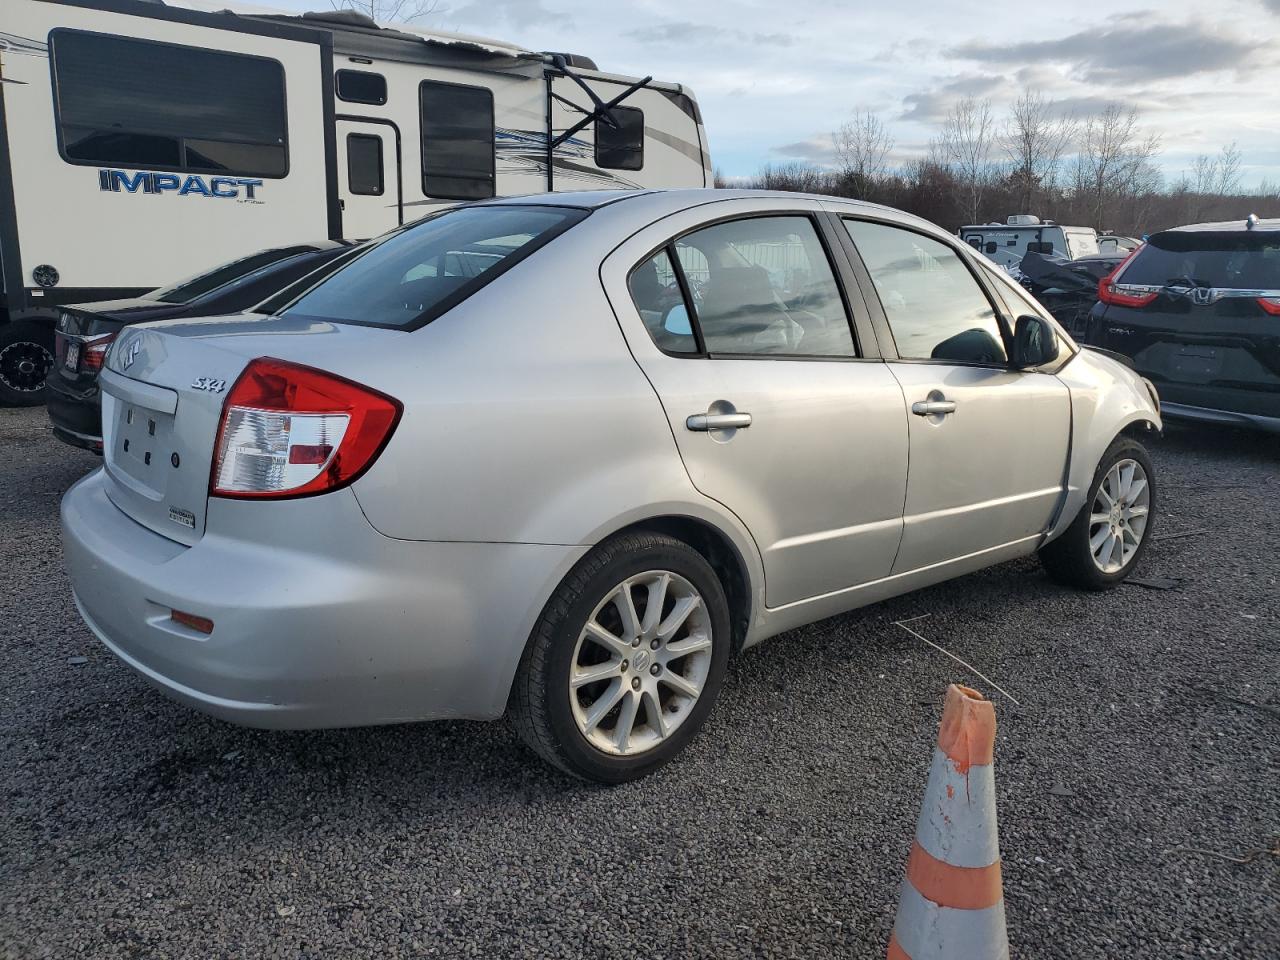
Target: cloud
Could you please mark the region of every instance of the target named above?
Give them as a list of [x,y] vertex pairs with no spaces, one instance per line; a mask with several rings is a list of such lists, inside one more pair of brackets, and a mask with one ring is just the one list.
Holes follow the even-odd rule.
[[904,109],[899,119],[928,123],[936,123],[944,120],[956,102],[968,96],[985,97],[1008,86],[1003,77],[984,75],[966,75],[952,78],[937,88],[907,95],[903,100]]
[[703,45],[727,40],[749,46],[790,46],[795,43],[795,36],[779,32],[754,32],[735,28],[710,26],[687,21],[669,21],[626,31],[623,36],[647,44],[694,44]]
[[[1206,23],[1171,24],[1150,22],[1147,17],[1121,16],[1108,23],[1056,39],[994,44],[975,40],[950,49],[947,55],[992,66],[1015,66],[1049,62],[1065,64],[1082,73],[1084,79],[1093,83],[1120,84],[1186,77],[1197,74],[1239,69],[1251,63],[1258,53],[1272,44],[1268,37],[1243,38]],[[1280,0],[1267,0],[1279,6]]]
[[836,157],[833,141],[830,136],[816,135],[808,139],[770,147],[769,153],[792,160],[799,160],[822,167],[829,167],[835,165]]
[[525,28],[551,23],[555,23],[566,26],[572,24],[572,18],[564,13],[549,9],[541,0],[475,0],[458,7],[443,7],[438,15],[450,21],[472,24],[479,22],[488,23],[499,21],[518,28]]

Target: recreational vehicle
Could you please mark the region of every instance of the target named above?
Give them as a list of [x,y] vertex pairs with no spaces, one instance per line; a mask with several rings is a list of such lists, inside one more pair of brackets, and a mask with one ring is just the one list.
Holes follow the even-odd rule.
[[1066,226],[1028,214],[1010,215],[1004,224],[996,223],[963,226],[957,233],[963,240],[1008,271],[1016,270],[1025,254],[1031,252],[1054,255],[1071,259],[1097,254],[1099,250],[1098,236],[1094,228]]
[[699,110],[691,92],[679,84],[605,74],[584,56],[541,52],[464,35],[383,26],[350,11],[292,15],[255,8],[227,9],[223,0],[5,0],[0,32],[0,253],[3,263],[3,301],[0,305],[0,402],[41,402],[60,305],[138,294],[254,250],[322,237],[359,241],[456,203],[492,197],[566,190],[704,186],[710,181],[710,162]]

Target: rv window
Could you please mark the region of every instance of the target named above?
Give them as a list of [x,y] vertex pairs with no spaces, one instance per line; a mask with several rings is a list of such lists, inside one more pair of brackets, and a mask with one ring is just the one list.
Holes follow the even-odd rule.
[[387,83],[385,77],[379,74],[353,70],[339,70],[336,75],[336,94],[338,99],[348,102],[376,105],[384,105],[387,101]]
[[632,170],[641,170],[643,165],[644,131],[644,114],[640,109],[620,106],[613,108],[611,112],[618,125],[616,129],[601,120],[595,122],[595,157],[597,166],[604,168]]
[[283,178],[288,168],[284,71],[279,62],[265,58],[114,36],[59,29],[50,34],[60,149],[70,163]]
[[420,83],[420,102],[424,195],[435,198],[469,200],[492,197],[495,193],[495,135],[493,94],[490,89],[429,81]]
[[351,133],[347,137],[347,155],[348,185],[351,193],[357,195],[382,195],[384,191],[382,138],[374,135]]

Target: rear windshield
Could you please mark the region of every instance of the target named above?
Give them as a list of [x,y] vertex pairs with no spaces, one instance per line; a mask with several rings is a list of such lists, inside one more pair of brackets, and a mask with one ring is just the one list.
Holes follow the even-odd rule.
[[289,306],[283,315],[346,323],[413,330],[457,305],[507,269],[583,218],[587,211],[563,207],[487,205],[456,208],[442,212],[371,245],[365,253],[349,261]]
[[1280,233],[1253,234],[1238,232],[1204,232],[1189,231],[1155,234],[1124,271],[1123,283],[1159,286],[1174,284],[1222,288],[1270,290],[1280,288]]
[[318,248],[312,245],[300,245],[287,247],[268,249],[214,268],[152,292],[148,298],[170,304],[188,304],[226,285],[260,272],[264,269],[306,253],[315,252]]

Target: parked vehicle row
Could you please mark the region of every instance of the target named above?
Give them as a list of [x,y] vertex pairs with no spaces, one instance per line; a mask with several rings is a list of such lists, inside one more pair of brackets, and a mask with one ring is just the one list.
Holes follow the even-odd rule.
[[1133,569],[1150,539],[1158,488],[1139,436],[1161,425],[1156,389],[1120,362],[1078,346],[1030,295],[954,237],[904,213],[828,198],[732,191],[626,191],[487,201],[441,212],[362,247],[265,314],[191,318],[127,327],[109,348],[101,375],[105,464],[70,490],[62,508],[66,560],[79,609],[93,632],[123,660],[172,697],[230,721],[270,727],[321,727],[457,717],[495,718],[510,708],[527,743],[549,761],[579,776],[614,782],[646,774],[681,751],[712,709],[729,656],[783,630],[1038,550],[1052,576],[1091,590],[1115,585]]

